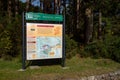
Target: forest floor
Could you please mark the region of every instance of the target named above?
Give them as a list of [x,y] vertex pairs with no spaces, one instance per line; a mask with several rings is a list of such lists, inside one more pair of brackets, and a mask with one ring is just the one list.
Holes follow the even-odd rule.
[[118,63],[112,60],[108,59],[101,59],[85,58],[74,57],[71,59],[67,59],[66,62],[66,66],[67,67],[63,68],[59,65],[42,66],[39,66],[39,67],[35,69],[31,69],[30,67],[26,67],[28,68],[24,71],[18,71],[21,67],[22,64],[21,64],[20,60],[16,59],[12,61],[5,61],[1,59],[0,62],[0,80],[62,80],[64,78],[78,78],[95,75],[103,74],[115,71],[120,70],[120,63]]

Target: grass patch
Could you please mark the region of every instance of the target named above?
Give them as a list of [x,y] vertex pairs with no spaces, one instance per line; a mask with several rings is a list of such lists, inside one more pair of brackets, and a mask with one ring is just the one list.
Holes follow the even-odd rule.
[[17,60],[13,61],[6,61],[0,60],[0,80],[49,80],[47,79],[52,80],[66,78],[76,78],[85,76],[89,76],[94,75],[106,73],[118,70],[120,69],[120,63],[115,62],[109,59],[97,59],[85,58],[81,58],[75,57],[69,60],[66,60],[66,66],[70,68],[68,69],[61,69],[63,68],[59,65],[46,66],[42,66],[38,69],[34,69],[32,70],[28,68],[25,70],[27,71],[21,72],[16,71],[19,70],[21,67],[21,63],[18,61]]

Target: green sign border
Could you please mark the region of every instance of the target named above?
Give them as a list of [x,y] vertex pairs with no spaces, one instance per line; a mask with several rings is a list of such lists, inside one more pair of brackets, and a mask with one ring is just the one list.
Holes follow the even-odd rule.
[[63,21],[63,16],[61,15],[53,14],[49,14],[39,13],[27,12],[29,13],[25,13],[25,19],[28,20],[37,20],[50,21]]

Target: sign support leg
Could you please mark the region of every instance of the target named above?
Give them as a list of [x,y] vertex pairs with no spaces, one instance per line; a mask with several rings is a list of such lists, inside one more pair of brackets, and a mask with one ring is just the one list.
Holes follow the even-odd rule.
[[66,2],[65,1],[67,0],[64,0],[64,14],[63,27],[63,49],[62,53],[63,53],[62,63],[62,67],[65,67],[65,57],[66,59],[65,50],[65,22],[66,24],[65,19],[66,15],[65,17],[66,13]]
[[24,71],[25,67],[25,26],[24,21],[25,15],[24,17],[24,13],[23,11],[22,18],[22,68]]

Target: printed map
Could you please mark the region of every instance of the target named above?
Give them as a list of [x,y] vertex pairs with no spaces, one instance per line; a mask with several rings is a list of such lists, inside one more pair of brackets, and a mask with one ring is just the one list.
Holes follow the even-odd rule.
[[61,38],[59,37],[37,37],[37,56],[40,57],[62,57],[61,53],[62,49],[61,51],[62,47],[61,49],[62,42],[61,44]]

